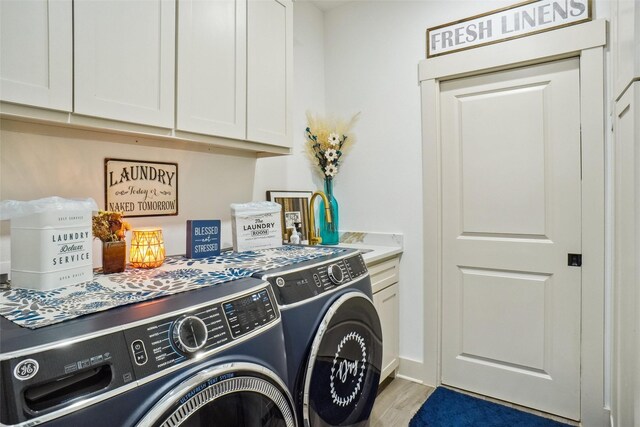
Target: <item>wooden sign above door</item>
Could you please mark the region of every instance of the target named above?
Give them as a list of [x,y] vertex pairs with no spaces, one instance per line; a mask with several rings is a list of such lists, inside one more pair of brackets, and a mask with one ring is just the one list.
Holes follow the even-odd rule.
[[522,37],[584,22],[592,19],[592,9],[591,0],[532,0],[482,14],[427,29],[427,58],[428,58]]

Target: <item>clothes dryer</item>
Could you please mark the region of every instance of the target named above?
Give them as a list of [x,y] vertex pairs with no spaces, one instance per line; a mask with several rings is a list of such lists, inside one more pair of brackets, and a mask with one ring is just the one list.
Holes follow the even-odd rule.
[[160,426],[295,427],[298,422],[288,387],[281,317],[270,284],[257,279],[249,278],[102,312],[34,330],[19,327],[4,318],[0,319],[0,377],[1,383],[0,420],[1,426],[29,426],[39,424],[50,426]]
[[380,378],[382,358],[382,332],[379,318],[372,301],[371,283],[365,263],[356,250],[345,250],[345,252],[282,268],[271,270],[256,276],[271,283],[282,317],[288,365],[288,385],[296,403],[296,408],[304,426],[363,426],[368,425]]

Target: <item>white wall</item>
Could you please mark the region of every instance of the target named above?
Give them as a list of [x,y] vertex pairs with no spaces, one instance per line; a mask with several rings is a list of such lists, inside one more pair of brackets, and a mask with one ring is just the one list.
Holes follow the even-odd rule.
[[[179,216],[130,218],[131,226],[162,226],[167,255],[184,253],[186,245],[186,219],[222,219],[222,246],[231,246],[230,203],[247,200],[252,196],[256,158],[204,147],[198,152],[171,148],[181,144],[147,139],[45,125],[29,124],[15,121],[1,120],[0,127],[0,199],[28,200],[56,195],[69,198],[94,198],[100,208],[104,209],[104,158],[119,158],[154,161],[177,162],[179,177]],[[2,221],[0,236],[0,265],[3,273],[7,272],[10,256],[9,221]],[[99,241],[94,243],[94,266],[101,265]]]
[[358,142],[343,164],[343,168],[335,182],[335,191],[341,204],[341,228],[367,231],[400,232],[404,234],[405,249],[402,258],[400,292],[400,354],[403,359],[423,360],[422,289],[423,284],[421,111],[417,69],[418,62],[425,58],[426,28],[500,7],[506,2],[432,1],[355,1],[325,13],[325,48],[326,106],[328,112],[345,115],[358,111],[362,113],[356,131]]
[[354,129],[358,142],[343,160],[342,168],[334,183],[335,194],[340,204],[341,230],[348,230],[403,233],[405,245],[401,268],[400,319],[400,354],[405,359],[422,360],[422,181],[421,158],[420,97],[416,66],[425,56],[425,28],[503,6],[509,1],[361,1],[347,2],[324,13],[308,2],[298,1],[294,3],[294,140],[293,157],[259,159],[257,163],[253,196],[256,201],[264,199],[266,190],[311,190],[323,187],[321,178],[315,174],[304,151],[305,110],[324,112],[346,118],[359,111],[363,114]]
[[293,118],[294,139],[292,152],[294,156],[265,158],[257,160],[253,200],[265,200],[267,190],[297,190],[314,191],[322,188],[322,180],[318,175],[314,174],[304,150],[305,142],[306,110],[323,113],[325,108],[324,45],[324,21],[323,12],[310,3],[298,1],[294,3],[294,85]]

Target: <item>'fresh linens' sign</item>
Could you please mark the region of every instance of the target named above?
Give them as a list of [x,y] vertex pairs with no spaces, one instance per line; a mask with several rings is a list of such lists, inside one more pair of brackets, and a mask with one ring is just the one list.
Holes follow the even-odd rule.
[[591,0],[536,0],[518,4],[469,18],[427,29],[427,57],[433,57],[449,53],[504,41],[580,23],[591,19]]
[[126,217],[173,215],[178,215],[178,163],[148,162],[144,161],[113,159],[105,159],[105,210],[123,212]]

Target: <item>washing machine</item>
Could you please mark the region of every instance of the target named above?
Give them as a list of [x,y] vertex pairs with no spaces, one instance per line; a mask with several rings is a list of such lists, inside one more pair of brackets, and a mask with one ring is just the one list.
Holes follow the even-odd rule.
[[288,386],[294,398],[299,418],[305,427],[334,426],[366,426],[376,397],[381,370],[382,356],[382,332],[379,318],[372,302],[372,290],[368,271],[361,255],[356,250],[345,250],[344,252],[294,265],[268,271],[256,276],[271,283],[274,290],[276,301],[281,313],[288,361]]
[[252,277],[216,286],[125,306],[35,330],[22,328],[4,319],[0,318],[0,423],[4,426],[30,426],[34,425],[110,427],[133,426],[162,426],[295,427],[297,423],[293,401],[287,386],[287,374],[281,315],[270,284]]

